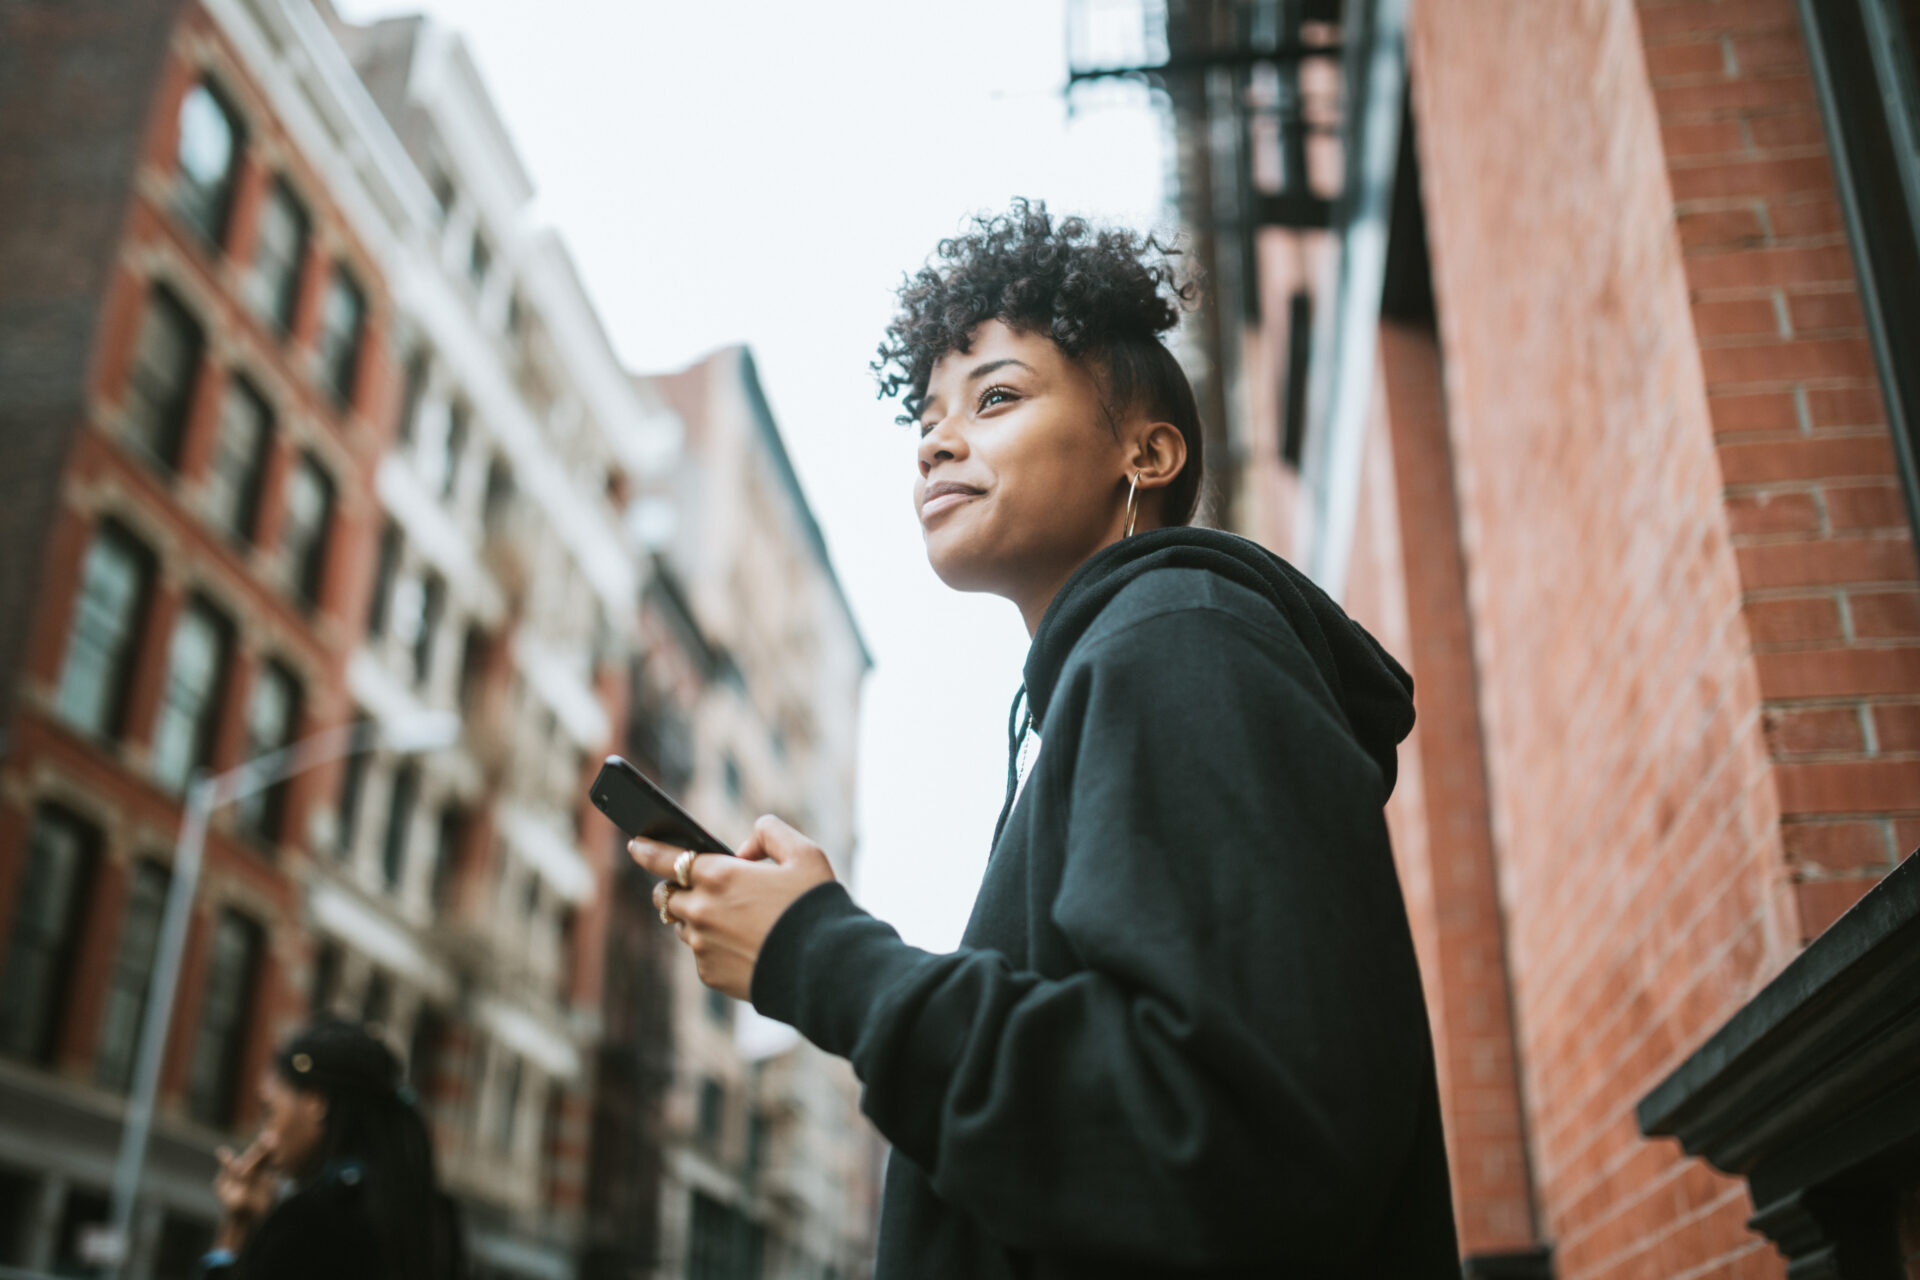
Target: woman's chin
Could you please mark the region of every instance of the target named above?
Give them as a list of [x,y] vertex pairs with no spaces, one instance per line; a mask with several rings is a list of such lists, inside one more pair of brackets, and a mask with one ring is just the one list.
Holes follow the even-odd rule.
[[928,534],[926,541],[929,565],[944,585],[955,591],[974,593],[994,593],[1002,575],[996,572],[997,566],[988,558],[975,553],[960,539],[943,536],[944,531],[933,531]]

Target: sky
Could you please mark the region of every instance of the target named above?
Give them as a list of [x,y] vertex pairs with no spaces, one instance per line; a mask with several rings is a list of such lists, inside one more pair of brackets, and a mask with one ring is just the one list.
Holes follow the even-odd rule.
[[[349,21],[422,11],[462,33],[537,189],[533,219],[560,231],[623,362],[643,373],[678,368],[725,344],[747,343],[876,665],[863,694],[854,895],[917,945],[944,950],[957,944],[983,868],[1005,781],[1005,724],[1028,639],[1009,602],[948,591],[929,570],[911,505],[915,436],[877,396],[868,365],[892,312],[894,288],[973,212],[1001,210],[1015,194],[1046,200],[1051,209],[1142,227],[1169,225],[1163,180],[1169,161],[1162,122],[1139,93],[1115,87],[1080,95],[1070,119],[1063,92],[1067,63],[1064,0],[839,0],[805,5],[769,0],[687,4],[648,0],[456,0],[335,0]],[[1091,0],[1104,52],[1116,40],[1121,57],[1140,24],[1126,0]]]

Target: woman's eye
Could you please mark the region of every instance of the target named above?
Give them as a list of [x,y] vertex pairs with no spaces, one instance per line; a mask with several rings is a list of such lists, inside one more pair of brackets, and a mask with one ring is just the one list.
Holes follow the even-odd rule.
[[988,388],[981,394],[978,406],[978,410],[984,410],[1000,403],[1013,400],[1017,397],[1010,389],[996,386]]

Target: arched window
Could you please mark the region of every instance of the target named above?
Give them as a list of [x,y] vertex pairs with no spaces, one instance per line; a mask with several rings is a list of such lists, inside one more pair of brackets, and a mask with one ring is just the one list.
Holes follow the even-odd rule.
[[195,84],[184,97],[179,114],[177,159],[179,168],[178,206],[183,217],[216,247],[223,242],[244,139],[237,116],[206,79]]

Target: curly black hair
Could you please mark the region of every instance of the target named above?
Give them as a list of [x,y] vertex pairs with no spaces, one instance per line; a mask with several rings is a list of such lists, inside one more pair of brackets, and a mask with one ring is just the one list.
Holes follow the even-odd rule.
[[1091,366],[1102,379],[1110,424],[1136,409],[1178,427],[1187,443],[1187,463],[1162,498],[1162,519],[1170,525],[1189,522],[1197,505],[1202,471],[1202,432],[1191,384],[1160,338],[1198,296],[1198,282],[1177,272],[1171,260],[1180,252],[1151,234],[1093,226],[1080,217],[1053,218],[1044,202],[1015,198],[1005,215],[975,215],[970,233],[940,241],[932,262],[904,280],[898,292],[899,308],[872,365],[883,398],[905,392],[897,422],[909,426],[918,422],[934,364],[948,352],[970,350],[972,331],[993,318],[1020,332],[1047,335],[1068,358]]

